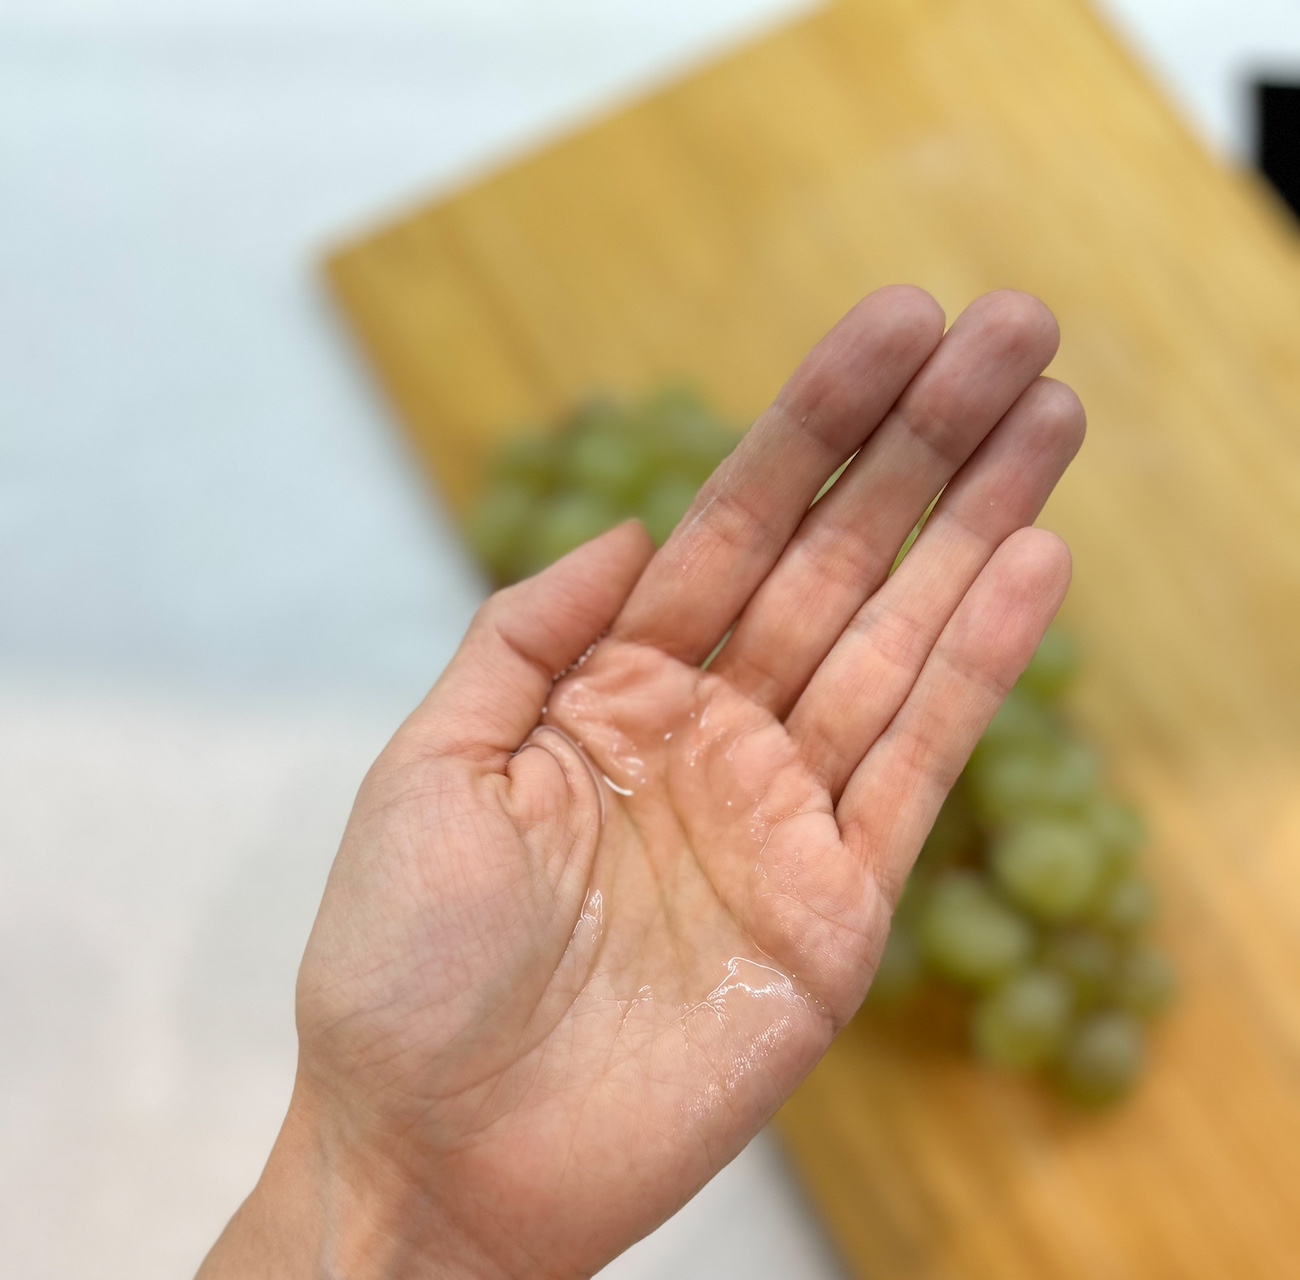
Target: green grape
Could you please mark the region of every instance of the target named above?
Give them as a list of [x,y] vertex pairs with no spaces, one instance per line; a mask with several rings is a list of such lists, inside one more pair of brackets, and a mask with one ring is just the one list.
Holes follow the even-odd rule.
[[1021,743],[995,752],[980,752],[972,757],[967,770],[972,798],[978,812],[986,822],[995,823],[1007,820],[1030,809],[1041,790],[1043,745]]
[[1039,703],[1023,692],[1013,688],[1010,692],[986,729],[972,756],[977,770],[984,761],[1004,751],[1020,749],[1031,749],[1045,742],[1059,740],[1060,729],[1052,714]]
[[1104,852],[1108,874],[1114,875],[1132,868],[1145,842],[1146,834],[1140,818],[1132,809],[1109,798],[1098,798],[1089,805],[1086,812],[1086,820],[1096,836]]
[[1130,1014],[1119,1011],[1107,1011],[1093,1014],[1079,1022],[1068,1035],[1061,1056],[1058,1083],[1065,1096],[1080,1105],[1095,1106],[1115,1101],[1129,1090],[1141,1073],[1145,1056],[1144,1036],[1141,1026]]
[[516,437],[506,442],[496,459],[493,471],[497,479],[540,493],[550,488],[557,478],[560,449],[555,439],[545,435],[528,434]]
[[948,866],[972,852],[979,837],[968,800],[959,781],[944,802],[918,856],[917,865],[923,868],[935,870]]
[[641,407],[639,413],[651,455],[660,466],[680,471],[698,488],[734,447],[737,438],[722,426],[693,392],[683,388],[669,388],[648,398]]
[[625,407],[616,399],[607,395],[594,395],[576,406],[562,423],[562,435],[570,437],[588,433],[597,434],[626,434],[629,415]]
[[1093,798],[1098,785],[1100,770],[1095,754],[1079,742],[1045,740],[1039,743],[1025,742],[973,758],[969,771],[972,794],[978,810],[985,819],[994,824],[1007,822],[1033,812],[1050,812],[1079,809]]
[[482,563],[497,583],[507,583],[519,577],[521,541],[538,512],[539,500],[532,490],[516,483],[498,482],[489,487],[471,514],[468,523],[468,534],[471,545]]
[[638,514],[656,544],[661,545],[665,542],[694,500],[696,489],[689,481],[679,475],[667,474],[655,481],[648,490],[639,505]]
[[971,872],[948,872],[932,886],[918,920],[918,936],[925,962],[939,975],[962,985],[978,987],[994,984],[1025,963],[1034,946],[1034,934],[1031,925],[992,895],[981,877]]
[[1162,1012],[1172,1002],[1176,989],[1176,976],[1172,965],[1163,954],[1149,947],[1143,947],[1122,955],[1113,982],[1113,997],[1120,1006],[1141,1017],[1152,1017]]
[[1074,680],[1079,666],[1078,647],[1071,637],[1060,629],[1053,627],[1048,630],[1016,686],[1040,701],[1050,703],[1058,700]]
[[923,976],[922,960],[915,934],[906,922],[896,917],[892,925],[886,946],[873,978],[869,993],[872,1002],[881,1005],[900,1005],[917,991]]
[[926,873],[924,867],[913,871],[906,881],[900,898],[893,912],[894,922],[904,921],[911,930],[915,928],[927,902],[933,878]]
[[[663,543],[692,502],[699,486],[733,447],[736,439],[689,390],[668,389],[631,404],[597,397],[573,409],[554,435],[526,435],[507,441],[494,463],[494,485],[510,487],[512,496],[487,498],[470,522],[470,539],[497,580],[510,581],[536,571],[626,515],[639,514],[656,541]],[[516,529],[515,513],[525,509],[519,491],[545,498]]]
[[1114,945],[1110,938],[1094,930],[1081,927],[1071,927],[1053,932],[1044,943],[1042,960],[1045,965],[1063,975],[1070,983],[1074,993],[1076,1009],[1087,1010],[1094,1008],[1108,996],[1112,989],[1117,967],[1117,959]]
[[568,441],[564,459],[563,477],[566,487],[601,497],[620,509],[629,509],[644,489],[650,477],[650,460],[643,443],[631,434],[587,429],[577,434]]
[[703,398],[693,386],[680,382],[672,382],[650,392],[643,401],[645,411],[661,420],[669,422],[684,420],[692,424],[699,420],[713,421],[712,416]]
[[1103,885],[1090,913],[1091,919],[1100,926],[1119,934],[1131,935],[1145,927],[1153,917],[1155,910],[1155,895],[1149,883],[1140,876],[1130,873]]
[[1075,808],[1085,804],[1095,796],[1100,782],[1100,763],[1095,752],[1081,742],[1065,740],[1061,742],[1045,754],[1045,763],[1050,766],[1043,779],[1044,804]]
[[534,527],[528,550],[534,564],[539,568],[549,564],[617,524],[618,515],[608,502],[595,495],[582,492],[570,492],[554,496],[543,503]]
[[976,1051],[983,1060],[1001,1067],[1024,1070],[1043,1066],[1058,1053],[1068,1030],[1072,1009],[1072,996],[1069,983],[1059,973],[1043,969],[1030,969],[1013,975],[993,991],[983,996],[975,1006],[972,1018],[972,1037]]
[[993,846],[989,859],[1000,886],[1014,902],[1042,921],[1058,923],[1077,917],[1096,897],[1102,870],[1101,850],[1089,830],[1078,822],[1037,818],[1013,826]]

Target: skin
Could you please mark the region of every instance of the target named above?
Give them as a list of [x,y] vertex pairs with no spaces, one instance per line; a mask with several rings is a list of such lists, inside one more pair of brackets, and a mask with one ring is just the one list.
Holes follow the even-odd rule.
[[[587,1277],[669,1216],[742,1149],[817,1061],[864,998],[907,873],[946,793],[1061,602],[1071,570],[1065,545],[1031,523],[1083,439],[1084,413],[1070,389],[1040,376],[1058,346],[1057,324],[1041,302],[1007,291],[977,299],[947,332],[934,299],[914,288],[890,287],[865,298],[814,350],[702,492],[669,542],[657,554],[639,524],[623,525],[483,605],[451,665],[372,767],[359,792],[302,965],[297,993],[300,1064],[289,1113],[261,1180],[202,1266],[202,1277]],[[888,574],[899,545],[939,490],[944,495],[900,570]],[[837,486],[809,508],[825,478],[858,450]],[[701,666],[734,626],[715,662]]]

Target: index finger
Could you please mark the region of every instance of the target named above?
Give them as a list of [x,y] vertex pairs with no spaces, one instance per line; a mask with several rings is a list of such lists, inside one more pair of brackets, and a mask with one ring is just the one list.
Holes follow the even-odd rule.
[[910,286],[888,286],[866,297],[816,346],[728,458],[701,489],[687,515],[648,566],[614,626],[614,635],[653,646],[685,662],[700,663],[711,653],[775,563],[823,484],[874,430],[939,343],[945,322],[941,308],[925,291]]

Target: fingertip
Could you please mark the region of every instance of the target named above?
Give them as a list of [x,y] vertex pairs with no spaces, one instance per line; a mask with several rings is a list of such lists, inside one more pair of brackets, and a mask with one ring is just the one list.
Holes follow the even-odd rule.
[[569,584],[582,587],[584,595],[594,592],[597,597],[607,596],[623,601],[656,551],[656,547],[644,525],[637,518],[624,521],[571,551],[540,572],[534,580],[544,582],[553,589]]
[[[936,349],[944,335],[945,315],[937,302],[926,290],[910,285],[888,285],[874,291],[851,308],[801,364],[776,399],[799,421],[824,421],[870,427]],[[898,371],[897,383],[875,403],[866,395],[880,370]],[[860,443],[860,435],[845,442],[854,446]]]
[[942,337],[946,326],[946,317],[942,306],[929,292],[919,286],[908,284],[892,284],[879,288],[869,295],[858,305],[885,309],[898,335],[910,345],[923,346],[933,349]]
[[610,538],[613,548],[632,560],[647,563],[657,549],[652,537],[643,522],[638,518],[632,517],[615,526],[602,537]]
[[940,646],[964,677],[995,693],[1002,698],[1029,661],[1064,600],[1071,574],[1071,556],[1064,541],[1052,532],[1030,526],[1017,531],[1005,539],[977,577],[947,627]]
[[1042,300],[1031,294],[1016,289],[1004,288],[984,294],[971,303],[964,314],[977,319],[997,332],[1003,343],[1011,350],[1023,351],[1037,356],[1045,366],[1055,354],[1060,344],[1060,327],[1055,315]]
[[1012,594],[1025,598],[1038,610],[1048,609],[1053,616],[1068,590],[1072,575],[1072,556],[1065,541],[1053,531],[1033,526],[1018,529],[1002,543],[990,564],[996,574],[1009,577],[1008,587]]
[[1049,529],[1031,525],[1021,528],[1010,535],[1003,545],[1013,544],[1018,557],[1037,572],[1048,574],[1055,572],[1070,573],[1071,557],[1068,545],[1060,535]]
[[[470,632],[523,626],[544,635],[554,631],[558,636],[595,634],[609,625],[656,550],[653,542],[641,522],[634,519],[622,522],[571,551],[532,576],[492,593],[479,607]],[[567,640],[560,639],[558,645],[549,645],[558,655],[550,661],[560,664]]]
[[1059,440],[1069,451],[1071,457],[1079,450],[1086,436],[1087,420],[1085,408],[1075,391],[1065,383],[1053,378],[1040,376],[1030,390],[1034,398],[1034,408],[1041,430]]
[[910,284],[893,284],[881,288],[866,296],[845,318],[851,333],[873,333],[880,336],[883,356],[903,366],[918,370],[938,347],[945,333],[946,319],[942,306],[925,290]]

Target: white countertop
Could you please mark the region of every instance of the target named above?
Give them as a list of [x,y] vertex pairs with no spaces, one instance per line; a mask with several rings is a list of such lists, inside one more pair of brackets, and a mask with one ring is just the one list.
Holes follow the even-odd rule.
[[[255,1176],[280,1119],[293,1071],[292,986],[296,963],[354,788],[374,753],[449,656],[482,590],[329,313],[311,269],[323,245],[393,208],[493,163],[801,6],[789,0],[304,0],[27,0],[9,0],[0,14],[0,1256],[5,1274],[32,1280],[156,1280],[188,1274]],[[678,1217],[610,1269],[616,1277],[834,1277],[836,1268],[772,1144],[761,1139]],[[1232,77],[1243,63],[1300,63],[1300,6],[1293,0],[1108,0],[1216,146],[1243,148]]]

